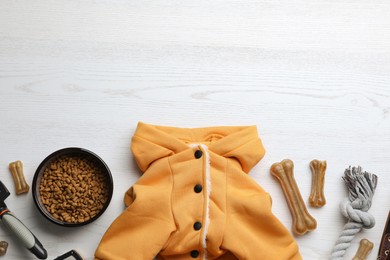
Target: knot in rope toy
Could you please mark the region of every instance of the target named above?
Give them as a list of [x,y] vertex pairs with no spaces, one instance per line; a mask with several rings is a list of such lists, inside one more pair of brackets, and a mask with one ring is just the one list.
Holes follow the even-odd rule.
[[343,179],[345,182],[349,190],[348,198],[343,201],[340,205],[342,215],[348,218],[348,222],[344,227],[333,249],[331,257],[332,260],[341,260],[349,247],[355,235],[363,228],[369,229],[375,225],[375,219],[371,214],[367,212],[370,208],[372,203],[372,199],[377,185],[377,175],[366,172],[363,172],[360,166],[351,168],[351,166],[345,170]]

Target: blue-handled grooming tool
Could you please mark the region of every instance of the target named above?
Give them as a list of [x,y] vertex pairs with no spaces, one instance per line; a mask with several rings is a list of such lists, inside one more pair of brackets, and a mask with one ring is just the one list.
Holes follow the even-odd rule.
[[40,242],[28,228],[17,218],[10,211],[7,207],[4,201],[10,194],[10,193],[4,184],[0,180],[0,219],[4,224],[17,238],[21,244],[25,247],[39,259],[47,259],[47,252],[43,246]]

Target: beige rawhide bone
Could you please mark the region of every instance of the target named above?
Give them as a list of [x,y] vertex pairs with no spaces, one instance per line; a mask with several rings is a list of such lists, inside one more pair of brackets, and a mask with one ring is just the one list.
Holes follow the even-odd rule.
[[4,241],[0,241],[0,256],[2,256],[6,254],[7,253],[8,243],[9,242]]
[[279,181],[281,185],[283,190],[291,212],[293,220],[292,226],[292,230],[294,234],[299,235],[303,235],[309,231],[311,231],[315,229],[317,225],[316,221],[308,212],[301,195],[295,180],[293,172],[294,165],[292,161],[288,159],[286,159],[279,163],[275,163],[272,165],[270,170],[272,175],[276,177]]
[[360,243],[359,247],[355,256],[352,260],[365,260],[366,258],[373,248],[373,246],[374,246],[372,242],[366,239],[362,239],[360,242]]
[[29,189],[29,185],[26,182],[23,172],[23,165],[21,161],[19,160],[9,164],[9,168],[10,170],[14,181],[16,193],[18,195],[23,193],[27,193]]
[[325,173],[327,165],[326,161],[314,160],[313,159],[310,163],[310,167],[312,172],[312,180],[311,193],[309,199],[309,204],[314,207],[321,207],[325,205],[326,204],[326,200],[324,194],[324,185]]

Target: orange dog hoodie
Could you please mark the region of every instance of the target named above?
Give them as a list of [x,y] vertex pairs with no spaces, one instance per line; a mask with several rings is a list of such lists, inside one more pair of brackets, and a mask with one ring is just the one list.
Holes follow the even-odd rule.
[[247,173],[261,160],[265,153],[261,140],[259,139],[256,126],[229,126],[198,128],[179,128],[146,124],[140,122],[133,137],[131,148],[137,163],[143,174],[139,179],[125,194],[125,204],[128,208],[113,222],[104,235],[95,253],[95,259],[108,260],[150,260],[154,259],[179,260],[191,259],[254,260],[301,259],[297,245],[290,233],[271,212],[271,197]]

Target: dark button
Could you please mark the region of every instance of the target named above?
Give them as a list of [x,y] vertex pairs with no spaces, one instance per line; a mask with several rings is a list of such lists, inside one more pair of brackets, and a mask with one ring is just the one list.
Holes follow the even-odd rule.
[[190,254],[192,258],[197,258],[199,255],[199,251],[197,250],[193,250],[193,252],[192,250]]
[[201,150],[197,150],[194,154],[195,158],[198,159],[202,157],[203,152]]
[[193,226],[193,228],[197,231],[201,229],[202,228],[202,224],[199,222],[195,222]]
[[197,184],[194,186],[194,190],[196,193],[200,193],[201,192],[203,188],[201,184]]

